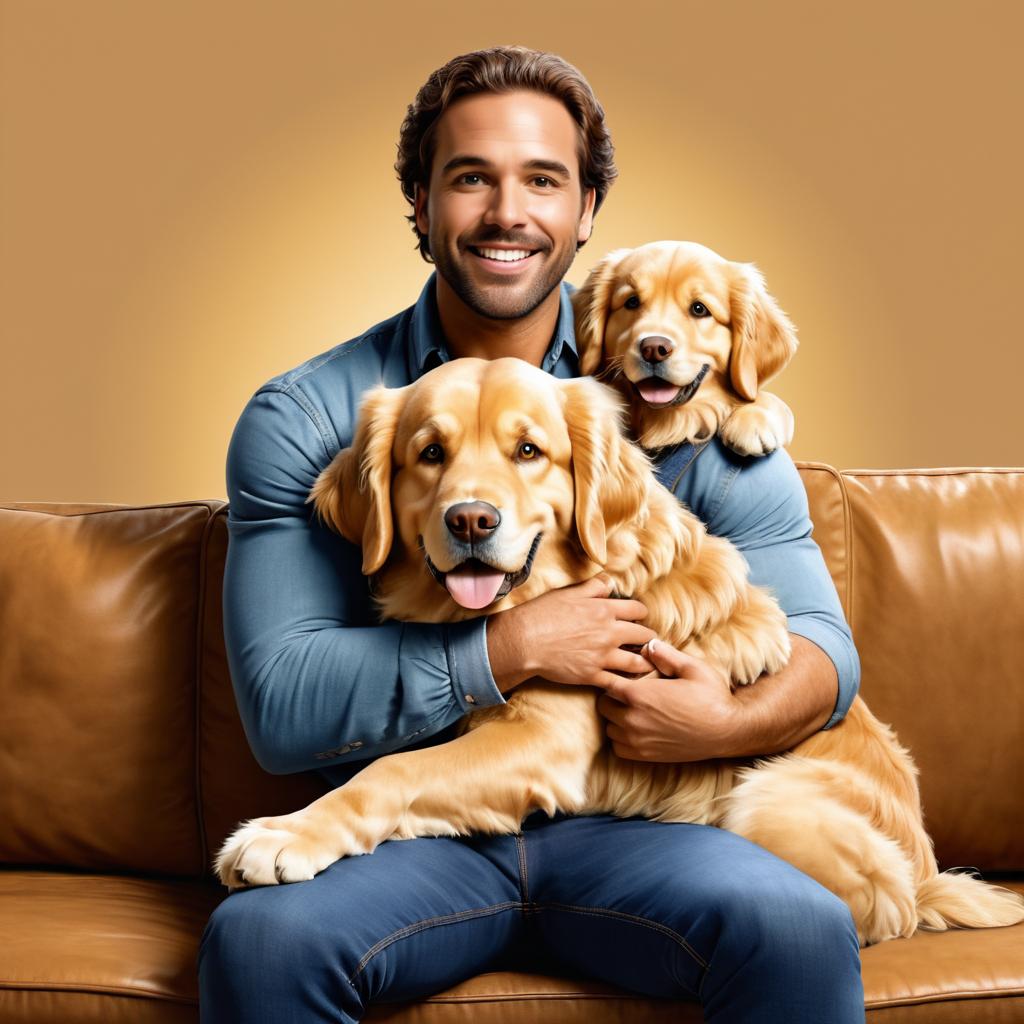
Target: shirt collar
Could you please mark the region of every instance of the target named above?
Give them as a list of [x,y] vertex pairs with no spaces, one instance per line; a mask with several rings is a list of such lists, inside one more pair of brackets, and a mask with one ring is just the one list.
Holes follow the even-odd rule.
[[[439,315],[436,294],[436,271],[430,274],[413,309],[409,335],[410,379],[414,380],[431,369],[450,358]],[[558,318],[551,342],[542,362],[542,369],[552,373],[567,346],[575,362],[577,356],[572,301],[572,295],[575,290],[567,281],[560,284],[560,302]]]

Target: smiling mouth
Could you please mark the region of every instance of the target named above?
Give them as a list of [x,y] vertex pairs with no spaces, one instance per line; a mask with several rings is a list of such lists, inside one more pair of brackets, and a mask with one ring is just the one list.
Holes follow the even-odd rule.
[[684,385],[677,385],[658,377],[649,377],[637,382],[631,382],[633,387],[645,403],[652,408],[666,408],[684,404],[692,398],[710,369],[710,364],[703,364],[701,370],[693,380]]
[[489,262],[511,265],[521,264],[540,251],[526,248],[508,249],[501,249],[484,246],[475,246],[471,245],[466,248],[474,255]]
[[533,542],[524,565],[516,572],[506,572],[475,558],[468,559],[445,573],[438,569],[424,550],[424,555],[427,567],[438,583],[442,585],[457,604],[470,610],[481,610],[503,597],[528,579],[543,533],[538,533]]

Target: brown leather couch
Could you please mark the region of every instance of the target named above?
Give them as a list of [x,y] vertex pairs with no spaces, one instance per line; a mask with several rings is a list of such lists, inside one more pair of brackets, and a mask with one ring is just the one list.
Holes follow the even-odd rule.
[[[235,708],[223,650],[220,597],[227,538],[225,505],[211,501],[138,508],[64,505],[14,505],[0,511],[0,1022],[181,1022],[197,1020],[196,950],[206,917],[224,895],[209,875],[212,852],[241,817],[292,810],[320,791],[318,776],[271,777],[260,770],[248,750]],[[824,465],[804,465],[815,528],[855,634],[863,665],[862,691],[879,717],[894,724],[917,758],[929,828],[942,866],[971,865],[1024,891],[1024,683],[1024,470],[945,470],[837,473]],[[1024,1022],[1024,925],[1008,929],[917,935],[864,950],[863,971],[870,1022]],[[375,1008],[370,1019],[398,1022],[681,1022],[701,1019],[696,1006],[643,999],[587,980],[491,972],[414,1006]]]

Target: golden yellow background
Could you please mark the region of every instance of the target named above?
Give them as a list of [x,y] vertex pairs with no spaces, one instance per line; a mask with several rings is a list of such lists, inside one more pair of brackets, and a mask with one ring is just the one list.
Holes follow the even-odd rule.
[[579,284],[596,258],[611,248],[663,238],[700,240],[729,258],[756,262],[800,331],[801,351],[773,387],[797,413],[793,456],[852,466],[1020,465],[1022,457],[1022,238],[1021,5],[1013,3],[650,2],[431,4],[0,0],[0,319],[3,383],[0,405],[0,499],[143,503],[224,495],[223,458],[235,418],[260,383],[413,303],[429,269],[418,257],[392,167],[399,124],[416,90],[432,70],[457,53],[509,41],[558,52],[585,72],[607,112],[621,174],[569,279]]

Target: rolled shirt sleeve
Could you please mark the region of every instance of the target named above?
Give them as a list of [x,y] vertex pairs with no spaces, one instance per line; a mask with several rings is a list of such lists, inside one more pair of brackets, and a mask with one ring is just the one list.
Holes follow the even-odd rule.
[[711,533],[727,538],[741,550],[749,566],[751,582],[770,589],[787,615],[789,631],[813,642],[827,654],[835,666],[838,678],[838,696],[833,712],[824,728],[828,729],[843,719],[858,691],[860,678],[859,658],[833,582],[817,543],[813,539],[806,492],[792,459],[783,448],[761,458],[736,456],[715,440],[712,459],[699,468],[704,469],[701,494],[694,492],[694,511],[704,519]]
[[357,548],[320,524],[307,501],[309,490],[332,454],[310,412],[288,391],[266,387],[249,401],[233,433],[227,459],[229,545],[224,582],[225,642],[236,698],[249,743],[259,763],[271,773],[289,773],[371,758],[440,732],[473,708],[504,702],[488,664],[484,618],[451,625],[388,622],[378,624]]

